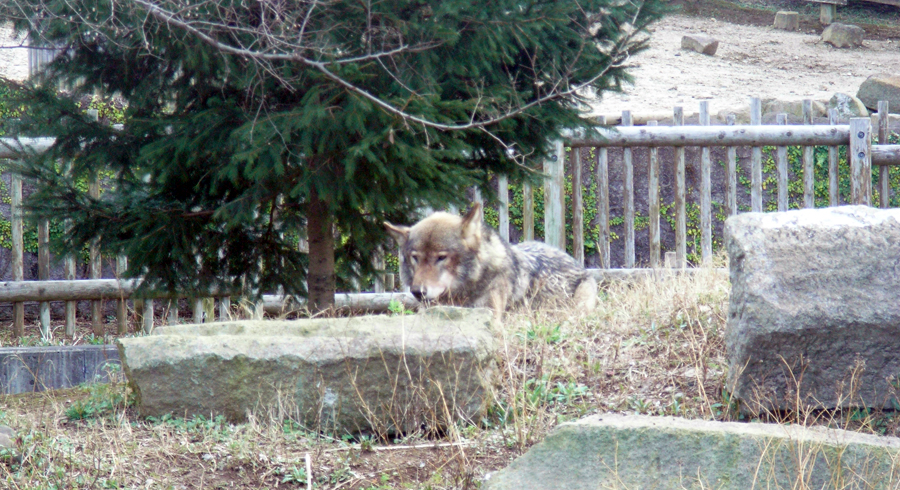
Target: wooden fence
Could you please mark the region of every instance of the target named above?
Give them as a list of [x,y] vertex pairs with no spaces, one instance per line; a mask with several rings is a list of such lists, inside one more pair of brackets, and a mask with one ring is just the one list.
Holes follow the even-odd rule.
[[[710,126],[708,104],[701,102],[698,126],[685,126],[682,108],[673,109],[674,126],[659,126],[654,120],[642,127],[631,126],[631,113],[623,112],[621,126],[610,128],[600,127],[589,134],[575,134],[554,143],[555,150],[544,162],[544,241],[565,249],[565,185],[566,148],[595,148],[596,162],[597,205],[600,270],[592,270],[598,278],[619,277],[635,272],[635,224],[634,147],[649,147],[648,178],[650,269],[661,267],[660,224],[660,148],[673,147],[675,162],[675,267],[687,267],[685,147],[699,147],[701,256],[704,263],[712,258],[711,147],[727,147],[727,215],[737,214],[737,147],[751,147],[751,211],[763,211],[762,146],[777,146],[777,210],[788,209],[787,146],[802,146],[804,207],[813,207],[813,147],[828,146],[829,205],[838,205],[838,147],[848,147],[852,203],[870,204],[872,194],[871,165],[880,166],[880,206],[887,207],[889,200],[887,166],[900,164],[900,145],[886,145],[888,130],[888,104],[879,103],[878,145],[874,145],[871,118],[851,118],[848,124],[837,124],[837,114],[831,110],[829,125],[812,125],[812,101],[804,101],[804,125],[786,125],[786,116],[779,114],[776,125],[761,125],[761,100],[751,99],[750,125],[736,125],[732,114],[724,126]],[[40,223],[38,237],[39,281],[24,281],[21,207],[22,181],[12,175],[12,282],[0,283],[0,303],[14,303],[14,329],[20,336],[24,328],[24,301],[39,301],[42,333],[49,337],[50,319],[49,301],[66,301],[66,335],[74,334],[75,300],[93,300],[92,321],[96,334],[103,334],[101,300],[117,300],[118,333],[127,333],[125,301],[133,297],[138,285],[135,281],[100,279],[100,255],[91,252],[91,279],[75,281],[74,260],[65,262],[66,281],[48,281],[49,261],[47,225]],[[625,270],[610,270],[610,185],[607,148],[623,148]],[[591,177],[582,175],[581,151],[571,151],[573,252],[577,262],[584,264],[584,214],[582,192]],[[393,298],[409,306],[415,302],[406,294],[373,293],[337,295],[337,305],[357,310],[384,311]],[[0,158],[15,158],[21,150],[42,151],[54,142],[49,138],[0,140]],[[523,183],[522,239],[534,239],[534,202],[530,185]],[[500,235],[509,240],[509,182],[503,175],[498,180]],[[278,295],[265,295],[261,304],[254,305],[255,313],[287,311],[290,300]],[[212,320],[211,299],[192,298],[193,321]],[[154,298],[143,298],[142,329],[152,330],[154,315]],[[219,319],[230,318],[231,304],[226,292],[208,294],[219,299]],[[177,303],[167,302],[168,321],[177,321]],[[117,258],[117,270],[124,269],[124,258]]]

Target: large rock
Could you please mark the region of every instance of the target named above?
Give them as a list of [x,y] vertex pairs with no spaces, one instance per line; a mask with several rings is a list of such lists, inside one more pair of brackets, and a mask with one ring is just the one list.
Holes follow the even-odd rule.
[[592,490],[600,488],[657,489],[707,488],[743,490],[753,488],[895,488],[900,439],[844,431],[753,423],[730,423],[635,415],[604,414],[585,418],[575,422],[560,424],[550,435],[504,469],[490,477],[485,486],[485,490]]
[[778,11],[775,16],[774,23],[774,28],[782,30],[793,31],[799,30],[799,13],[792,11]]
[[[761,102],[762,108],[762,117],[784,113],[788,115],[790,123],[802,123],[803,119],[803,100],[798,100],[763,99]],[[812,101],[812,114],[813,118],[823,117],[827,114],[825,105],[821,102],[817,101]]]
[[871,76],[862,83],[858,91],[857,96],[870,110],[877,110],[877,103],[883,100],[889,102],[889,111],[892,113],[900,113],[900,75],[894,75],[881,74]]
[[406,316],[375,316],[287,321],[241,321],[157,328],[152,336],[118,339],[119,351],[127,377],[136,394],[141,415],[159,417],[166,414],[215,416],[221,414],[234,421],[244,420],[249,410],[259,412],[277,406],[300,418],[312,429],[354,432],[372,431],[382,434],[426,428],[434,429],[459,420],[474,420],[488,404],[494,370],[491,312],[485,309],[433,308],[423,313]]
[[725,243],[729,256],[732,288],[726,338],[729,373],[726,387],[742,405],[742,410],[754,413],[774,409],[851,406],[891,407],[897,398],[896,385],[900,369],[900,209],[880,210],[863,206],[847,206],[833,208],[791,211],[780,213],[746,213],[729,218],[725,225]]
[[702,34],[690,34],[682,37],[681,45],[682,49],[692,50],[710,56],[715,55],[719,42],[714,38],[708,35]]
[[858,26],[838,23],[831,23],[823,32],[821,36],[823,41],[837,48],[856,48],[863,46],[864,30]]
[[864,103],[858,98],[852,95],[841,93],[835,93],[830,99],[828,103],[829,108],[833,108],[837,110],[839,118],[844,119],[848,119],[852,117],[869,117],[869,112]]

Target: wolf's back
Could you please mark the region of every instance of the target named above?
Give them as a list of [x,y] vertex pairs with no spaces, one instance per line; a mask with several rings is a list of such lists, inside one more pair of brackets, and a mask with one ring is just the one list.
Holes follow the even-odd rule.
[[516,301],[526,300],[538,303],[571,299],[580,300],[579,295],[583,293],[596,295],[596,283],[592,276],[570,256],[562,250],[541,242],[528,241],[511,247],[517,263],[516,280],[516,291],[524,291],[524,297],[516,297]]

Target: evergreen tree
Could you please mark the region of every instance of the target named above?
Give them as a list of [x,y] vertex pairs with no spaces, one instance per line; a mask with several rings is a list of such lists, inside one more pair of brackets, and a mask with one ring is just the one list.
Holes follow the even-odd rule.
[[[387,240],[381,221],[405,222],[418,208],[462,204],[465,188],[478,184],[486,193],[490,174],[535,179],[522,162],[538,160],[561,130],[588,126],[580,116],[585,94],[618,89],[626,79],[626,58],[647,46],[645,27],[662,15],[662,0],[505,0],[486,2],[451,0],[401,0],[388,2],[248,0],[9,0],[0,7],[0,19],[13,20],[17,29],[63,52],[20,92],[28,114],[20,120],[20,133],[57,137],[51,151],[25,158],[20,171],[37,185],[27,204],[33,218],[71,219],[73,229],[54,245],[61,251],[79,250],[98,237],[105,253],[129,256],[129,277],[144,276],[147,287],[197,292],[212,287],[238,287],[243,275],[254,292],[282,286],[287,293],[305,295],[307,279],[312,309],[331,306],[336,280],[372,272],[371,255]],[[79,95],[98,91],[127,100],[123,125],[115,127],[86,117],[76,104]],[[90,198],[75,182],[106,174],[109,186],[99,199]],[[296,231],[306,226],[309,236],[309,263],[296,248]]]

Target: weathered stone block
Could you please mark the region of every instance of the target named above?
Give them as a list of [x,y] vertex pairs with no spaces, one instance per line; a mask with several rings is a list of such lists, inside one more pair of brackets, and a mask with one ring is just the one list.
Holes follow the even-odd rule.
[[852,95],[841,93],[835,93],[828,102],[828,107],[836,109],[840,118],[844,119],[848,119],[852,117],[869,117],[869,112],[864,103],[858,98]]
[[900,371],[900,209],[881,210],[862,206],[789,211],[781,213],[746,213],[729,218],[725,225],[725,243],[729,255],[732,290],[725,338],[729,365],[727,387],[747,412],[756,413],[766,410],[804,407],[893,406],[897,399],[897,383]]
[[832,23],[824,30],[821,36],[823,42],[828,43],[837,48],[856,48],[863,46],[864,30],[858,26],[838,23]]
[[[761,101],[763,117],[784,113],[789,116],[789,121],[795,121],[799,123],[803,121],[803,100],[798,100],[765,99]],[[823,117],[827,114],[827,110],[824,104],[818,101],[812,101],[812,114],[813,118]]]
[[681,45],[682,49],[692,50],[706,55],[713,56],[717,50],[719,42],[713,37],[703,34],[690,34],[682,37]]
[[879,74],[871,76],[862,83],[858,91],[857,96],[868,108],[874,111],[877,110],[877,102],[882,101],[889,101],[889,111],[892,113],[900,113],[900,75]]
[[434,308],[413,316],[375,316],[287,321],[240,321],[158,328],[151,336],[118,339],[120,354],[128,380],[137,394],[140,413],[145,416],[223,415],[233,421],[245,420],[248,411],[264,410],[272,406],[293,407],[309,428],[350,432],[373,431],[380,434],[439,427],[455,421],[475,418],[487,405],[494,373],[493,336],[490,326],[492,312],[482,309]]
[[485,490],[592,490],[600,488],[659,489],[707,488],[743,490],[753,488],[894,488],[900,463],[900,439],[830,429],[809,429],[794,425],[789,426],[754,423],[732,423],[634,415],[602,414],[559,425],[546,439],[487,480]]
[[795,31],[799,29],[799,13],[791,11],[778,11],[775,16],[774,23],[774,28],[782,30]]

